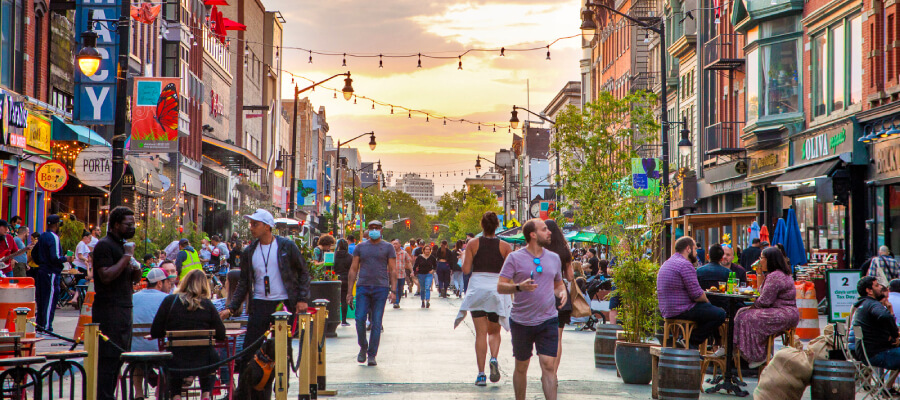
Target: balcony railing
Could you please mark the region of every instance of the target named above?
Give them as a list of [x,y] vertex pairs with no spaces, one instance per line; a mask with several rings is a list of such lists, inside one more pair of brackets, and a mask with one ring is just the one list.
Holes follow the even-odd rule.
[[647,72],[641,72],[631,77],[630,88],[631,91],[644,90],[648,91],[652,91],[656,78],[655,73]]
[[704,68],[708,70],[732,70],[741,66],[745,63],[745,59],[739,53],[739,48],[744,44],[743,35],[739,34],[721,34],[706,42],[705,47],[704,64]]
[[745,122],[719,122],[707,127],[705,137],[706,139],[704,153],[707,159],[717,156],[737,153],[745,151],[740,140],[740,136]]

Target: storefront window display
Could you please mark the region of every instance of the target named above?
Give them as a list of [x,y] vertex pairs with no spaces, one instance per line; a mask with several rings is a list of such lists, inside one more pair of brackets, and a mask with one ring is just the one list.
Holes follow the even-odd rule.
[[800,230],[808,253],[811,253],[813,249],[844,250],[844,239],[846,212],[846,207],[829,203],[820,203],[816,201],[816,195],[801,197],[795,197],[793,201]]

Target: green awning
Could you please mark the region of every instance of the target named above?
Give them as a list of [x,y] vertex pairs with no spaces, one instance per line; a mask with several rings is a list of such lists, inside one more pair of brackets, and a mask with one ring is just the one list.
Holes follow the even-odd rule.
[[599,234],[591,232],[586,232],[582,231],[584,232],[580,232],[571,239],[569,240],[572,242],[579,242],[596,243],[606,245],[610,245],[610,241],[606,235]]
[[733,26],[737,26],[741,21],[747,18],[748,14],[746,6],[743,0],[738,0],[734,2],[733,10],[731,16],[731,22]]
[[55,115],[52,120],[51,133],[51,139],[54,141],[77,141],[89,145],[95,145],[112,146],[101,135],[86,127],[67,123]]

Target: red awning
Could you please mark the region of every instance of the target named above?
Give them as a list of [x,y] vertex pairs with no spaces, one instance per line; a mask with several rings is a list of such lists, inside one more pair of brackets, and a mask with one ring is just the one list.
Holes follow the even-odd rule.
[[238,23],[238,22],[231,20],[227,18],[222,18],[225,31],[226,30],[233,30],[246,31],[247,28],[246,25]]
[[224,0],[204,0],[204,4],[208,6],[228,6],[229,4]]

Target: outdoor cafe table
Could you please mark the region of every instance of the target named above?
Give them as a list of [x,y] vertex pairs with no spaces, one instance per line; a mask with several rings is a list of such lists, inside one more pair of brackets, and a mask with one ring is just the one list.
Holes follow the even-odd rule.
[[726,311],[728,322],[725,359],[726,365],[721,381],[715,380],[713,382],[719,382],[713,387],[706,389],[706,393],[715,393],[723,389],[728,393],[732,393],[740,397],[746,397],[750,393],[740,388],[746,384],[733,374],[734,362],[733,335],[735,315],[745,302],[752,301],[755,299],[756,295],[731,294],[706,291],[707,297],[720,299],[728,304]]
[[[246,333],[246,329],[226,329],[226,339],[223,341],[217,341],[215,347],[218,349],[225,349],[226,353],[226,358],[231,357],[236,354],[236,347],[238,338]],[[216,389],[225,389],[228,393],[227,398],[231,400],[233,399],[234,377],[235,360],[232,360],[226,364],[229,371],[229,384],[221,384],[213,387]],[[164,338],[159,338],[158,340],[160,351],[165,350],[165,345]],[[143,337],[146,339],[151,340],[153,339],[149,334]]]

